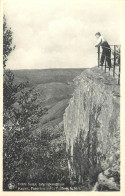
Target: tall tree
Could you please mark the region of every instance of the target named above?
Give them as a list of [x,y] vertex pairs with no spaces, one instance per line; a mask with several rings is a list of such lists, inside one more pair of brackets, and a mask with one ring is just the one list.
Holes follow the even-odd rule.
[[6,63],[8,59],[9,54],[14,50],[16,46],[12,44],[13,38],[13,33],[11,29],[11,28],[8,27],[7,24],[6,18],[4,14],[3,21],[3,66],[6,67]]
[[5,15],[4,14],[3,21],[3,66],[4,70],[3,85],[3,97],[4,109],[7,109],[13,102],[13,95],[15,92],[17,88],[16,87],[13,83],[14,77],[14,76],[13,72],[7,69],[6,68],[6,63],[8,59],[9,54],[14,50],[16,46],[14,45],[13,44],[13,33],[10,27],[8,27],[7,22]]

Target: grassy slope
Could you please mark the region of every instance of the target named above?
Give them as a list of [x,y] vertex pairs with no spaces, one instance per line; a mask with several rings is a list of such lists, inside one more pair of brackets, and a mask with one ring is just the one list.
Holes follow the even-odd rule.
[[16,83],[20,82],[29,81],[29,86],[34,86],[36,90],[40,93],[39,101],[42,109],[44,107],[48,109],[48,111],[45,115],[40,118],[40,122],[39,127],[43,126],[41,125],[47,123],[56,119],[60,119],[60,123],[62,120],[63,114],[66,107],[67,107],[68,101],[71,97],[74,89],[72,80],[81,73],[81,72],[86,69],[48,69],[44,70],[13,70],[13,72],[15,76]]

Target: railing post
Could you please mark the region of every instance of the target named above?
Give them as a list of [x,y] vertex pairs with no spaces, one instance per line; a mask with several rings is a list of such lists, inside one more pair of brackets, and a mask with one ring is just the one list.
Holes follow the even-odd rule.
[[115,71],[116,59],[116,46],[114,44],[114,60],[113,73],[113,77],[115,77]]
[[99,68],[100,60],[100,46],[98,46],[98,66]]
[[106,56],[105,58],[105,73],[106,71]]
[[101,65],[101,70],[103,70],[103,65]]
[[[120,85],[120,53],[119,54],[119,62],[118,60],[119,65],[119,69],[118,80],[118,85]],[[118,51],[120,52],[120,50]]]

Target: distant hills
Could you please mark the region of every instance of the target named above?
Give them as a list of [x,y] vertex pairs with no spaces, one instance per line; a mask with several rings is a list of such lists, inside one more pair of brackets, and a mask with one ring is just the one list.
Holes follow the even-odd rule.
[[41,84],[41,83],[43,84],[53,82],[59,82],[66,83],[70,82],[78,75],[84,70],[86,69],[84,68],[82,69],[52,69],[30,70],[12,70],[15,76],[15,80],[18,82],[23,82],[29,80],[30,85]]
[[40,94],[38,102],[41,104],[41,108],[47,108],[48,110],[47,114],[43,116],[42,117],[40,121],[42,122],[40,123],[46,123],[49,121],[54,120],[59,117],[61,122],[62,120],[63,114],[66,107],[67,107],[68,101],[71,97],[74,89],[73,80],[76,76],[80,75],[81,72],[85,70],[86,69],[45,69],[43,70],[13,70],[13,71],[15,78],[16,83],[24,82],[28,81],[29,82],[28,86],[31,87],[35,87],[36,91],[37,89]]

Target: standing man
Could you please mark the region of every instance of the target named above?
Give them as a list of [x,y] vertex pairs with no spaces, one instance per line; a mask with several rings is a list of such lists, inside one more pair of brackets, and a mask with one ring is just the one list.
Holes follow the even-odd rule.
[[95,46],[96,47],[102,46],[102,50],[101,61],[101,65],[99,66],[103,66],[103,64],[105,59],[105,57],[108,64],[108,67],[111,68],[111,49],[108,43],[100,33],[101,32],[97,32],[95,35],[98,40]]

